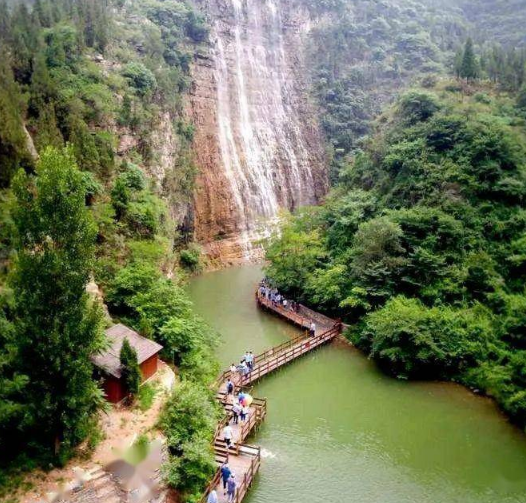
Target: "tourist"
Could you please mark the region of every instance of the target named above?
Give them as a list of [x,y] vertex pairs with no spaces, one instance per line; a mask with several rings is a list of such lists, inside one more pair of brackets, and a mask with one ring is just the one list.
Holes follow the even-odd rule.
[[233,418],[233,422],[234,424],[238,424],[239,420],[239,415],[241,412],[242,408],[240,405],[238,400],[235,400],[235,401],[232,407]]
[[226,385],[227,394],[230,395],[232,395],[234,391],[234,385],[230,378],[229,378]]
[[240,416],[242,423],[245,423],[247,419],[249,413],[249,409],[247,406],[243,406],[241,409]]
[[284,309],[287,309],[288,302],[287,299],[283,299],[283,305]]
[[227,483],[229,478],[230,478],[231,472],[230,467],[229,469],[228,461],[225,461],[221,467],[221,477],[223,482],[223,486],[224,494],[226,494]]
[[310,332],[310,336],[313,337],[316,335],[316,324],[313,322],[311,322],[309,332]]
[[251,351],[248,351],[245,356],[245,360],[247,364],[249,371],[252,371],[253,369],[253,365],[254,357]]
[[236,486],[237,486],[234,473],[232,473],[229,478],[227,482],[227,487],[228,503],[233,503],[234,501],[235,496],[236,492]]
[[207,503],[217,503],[219,502],[216,490],[212,490],[209,495],[207,499]]
[[246,376],[249,372],[249,369],[247,365],[245,360],[242,360],[240,366],[240,372],[242,376]]
[[230,367],[231,378],[233,378],[237,372],[237,368],[235,364],[233,362]]
[[228,449],[231,446],[233,437],[233,430],[229,423],[227,423],[223,430],[223,435],[225,443]]

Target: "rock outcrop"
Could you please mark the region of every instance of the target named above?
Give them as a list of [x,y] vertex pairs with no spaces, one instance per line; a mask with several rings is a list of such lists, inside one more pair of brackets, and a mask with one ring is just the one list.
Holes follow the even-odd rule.
[[195,141],[196,160],[200,170],[194,201],[193,223],[195,239],[202,244],[212,261],[227,262],[252,257],[257,251],[256,241],[269,229],[281,209],[294,210],[300,206],[317,203],[328,188],[325,153],[313,106],[309,101],[303,47],[310,20],[307,14],[296,2],[288,0],[198,0],[198,4],[207,16],[212,27],[209,51],[198,56],[193,69],[194,84],[189,101],[189,114],[196,128]]

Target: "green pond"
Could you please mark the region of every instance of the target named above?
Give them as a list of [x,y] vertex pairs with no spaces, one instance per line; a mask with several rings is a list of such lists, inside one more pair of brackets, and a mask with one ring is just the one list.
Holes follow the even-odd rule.
[[[265,423],[249,442],[262,446],[263,463],[255,484],[245,501],[249,503],[352,503],[526,503],[526,436],[507,422],[492,401],[476,396],[457,385],[441,383],[402,382],[385,376],[360,352],[344,344],[335,343],[304,357],[258,383],[253,395],[268,398],[268,414]],[[189,290],[197,310],[222,336],[222,343],[217,353],[225,368],[248,350],[258,353],[298,333],[296,329],[269,314],[259,311],[254,301],[254,289],[262,274],[259,266],[244,266],[202,275],[191,282]]]

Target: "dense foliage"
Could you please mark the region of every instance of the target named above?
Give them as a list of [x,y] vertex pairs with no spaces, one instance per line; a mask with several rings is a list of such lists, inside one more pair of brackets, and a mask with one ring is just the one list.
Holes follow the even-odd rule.
[[[195,170],[190,149],[194,129],[183,120],[182,100],[190,85],[190,63],[200,43],[206,41],[209,32],[201,16],[184,0],[141,0],[127,3],[120,0],[0,0],[0,243],[0,495],[14,495],[19,469],[63,463],[73,452],[73,447],[87,437],[103,397],[92,377],[93,368],[88,358],[100,345],[100,314],[87,303],[84,292],[87,281],[93,278],[107,296],[111,314],[164,344],[164,357],[179,366],[181,376],[203,390],[217,368],[213,355],[215,336],[192,311],[192,307],[183,290],[179,261],[194,270],[199,264],[199,255],[192,247],[180,260],[178,250],[186,245],[178,229],[179,221],[192,196]],[[129,354],[124,366],[130,390],[136,391],[138,381],[137,364]],[[9,288],[6,281],[10,274],[13,280]],[[15,175],[20,167],[26,174]]]
[[[323,2],[301,0],[319,19],[309,36],[308,59],[313,91],[321,110],[321,124],[328,141],[332,158],[332,179],[336,182],[338,172],[345,163],[347,155],[360,148],[362,138],[370,133],[372,121],[409,83],[419,81],[432,85],[443,73],[459,73],[464,59],[464,72],[469,78],[486,77],[500,83],[504,88],[516,91],[524,82],[526,56],[523,30],[517,28],[526,9],[525,0],[506,1],[484,0],[482,10],[479,0],[433,0],[418,2],[411,0],[330,0]],[[464,45],[470,33],[476,42],[466,57]],[[489,25],[494,36],[487,36]],[[516,27],[510,31],[505,28],[510,25]],[[479,52],[479,57],[475,57],[474,48]],[[493,15],[499,16],[499,23],[494,19]]]
[[184,496],[185,501],[194,502],[200,501],[204,488],[210,480],[216,469],[212,444],[213,437],[217,423],[220,417],[220,412],[212,391],[208,388],[204,388],[191,381],[185,381],[175,389],[160,418],[160,425],[167,437],[167,443],[171,456],[171,461],[165,469],[166,479],[171,486],[177,489]]
[[92,379],[92,366],[90,358],[102,346],[101,317],[100,308],[88,300],[85,289],[94,261],[94,242],[96,230],[92,217],[85,206],[85,183],[70,150],[60,151],[50,148],[45,150],[37,164],[35,177],[21,172],[14,179],[15,202],[13,213],[16,235],[17,256],[11,275],[13,298],[5,312],[11,320],[2,315],[2,395],[7,401],[0,406],[2,452],[9,462],[13,456],[36,456],[57,462],[67,459],[73,447],[89,433],[95,413],[102,404],[102,394]]
[[380,118],[375,133],[342,171],[339,183],[322,208],[308,209],[287,221],[281,236],[274,239],[269,248],[267,273],[280,287],[307,302],[355,324],[348,335],[357,344],[397,376],[456,379],[492,394],[515,420],[526,425],[526,383],[523,372],[526,364],[525,267],[524,241],[526,217],[523,207],[526,195],[525,116],[512,99],[485,88],[452,81],[430,89],[417,89],[404,94],[393,109]]

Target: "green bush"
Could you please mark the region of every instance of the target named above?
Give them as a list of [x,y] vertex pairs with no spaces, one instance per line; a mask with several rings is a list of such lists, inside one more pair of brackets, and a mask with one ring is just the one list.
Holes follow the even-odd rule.
[[384,307],[366,316],[364,320],[364,326],[357,341],[361,345],[365,343],[370,349],[370,354],[381,362],[386,364],[387,368],[399,376],[410,377],[449,378],[487,356],[487,341],[496,339],[493,329],[491,319],[487,314],[479,310],[457,310],[445,307],[427,308],[419,300],[396,297],[387,302]]
[[180,260],[182,265],[192,271],[196,271],[200,269],[201,261],[201,251],[197,248],[188,248],[190,249],[181,250],[179,254],[180,256]]
[[127,65],[123,71],[123,75],[129,80],[130,84],[136,91],[139,95],[144,96],[151,93],[155,90],[157,83],[154,74],[140,62],[132,62]]
[[211,391],[207,388],[190,382],[183,382],[176,387],[161,413],[159,424],[167,439],[167,444],[169,451],[169,461],[165,469],[165,480],[172,487],[182,493],[186,502],[201,495],[216,469],[212,441],[216,426],[220,416],[220,410]]

